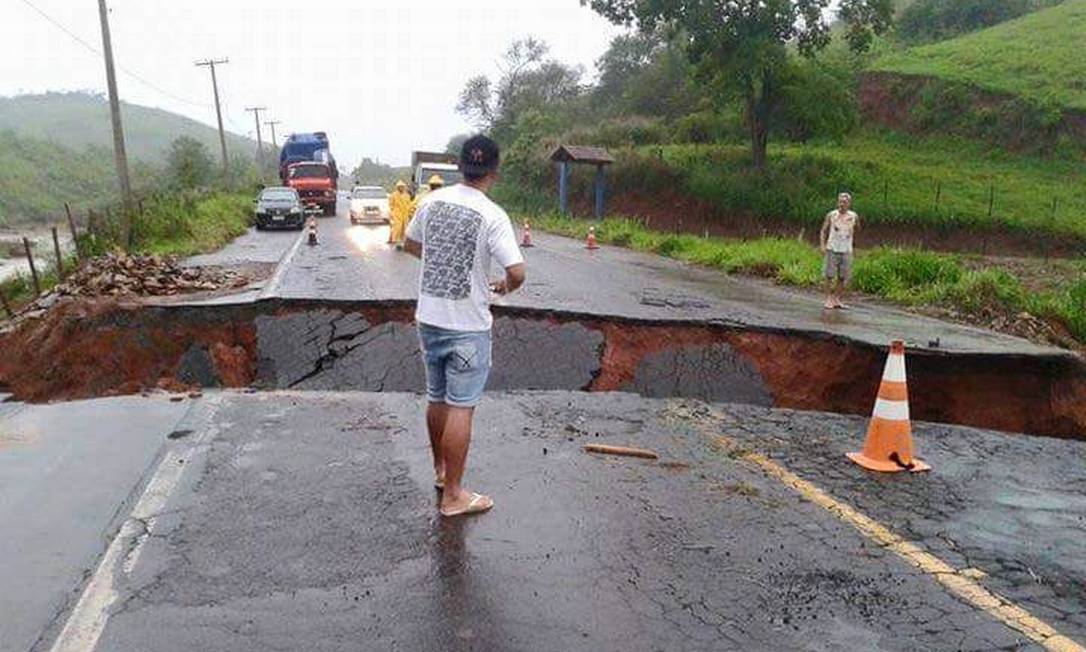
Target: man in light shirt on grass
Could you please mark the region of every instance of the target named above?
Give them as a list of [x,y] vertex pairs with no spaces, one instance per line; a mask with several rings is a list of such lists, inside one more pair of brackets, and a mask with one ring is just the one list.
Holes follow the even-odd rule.
[[853,264],[853,241],[855,232],[859,224],[859,216],[851,210],[852,196],[845,191],[838,195],[837,209],[827,214],[820,231],[820,248],[824,255],[823,268],[827,297],[824,304],[825,309],[841,309],[846,307],[844,301],[847,285],[851,277]]

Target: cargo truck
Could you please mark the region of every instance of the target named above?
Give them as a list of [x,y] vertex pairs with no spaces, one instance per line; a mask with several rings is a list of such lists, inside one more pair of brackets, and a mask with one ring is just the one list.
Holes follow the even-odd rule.
[[280,177],[284,185],[295,188],[298,192],[304,205],[317,205],[324,215],[335,215],[339,174],[335,160],[330,151],[329,139],[324,131],[311,133],[292,134],[283,144],[280,155]]

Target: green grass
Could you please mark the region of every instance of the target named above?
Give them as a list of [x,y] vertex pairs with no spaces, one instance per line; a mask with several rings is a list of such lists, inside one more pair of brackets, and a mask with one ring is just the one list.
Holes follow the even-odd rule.
[[248,195],[233,193],[213,193],[203,196],[195,196],[184,194],[164,194],[144,202],[144,216],[136,221],[133,234],[134,250],[143,253],[166,254],[182,256],[217,250],[246,231],[251,222],[252,198]]
[[[1027,292],[1018,278],[1008,271],[996,268],[968,270],[958,255],[894,248],[877,248],[857,253],[852,287],[867,294],[908,306],[940,306],[975,316],[1010,315],[1026,312],[1060,323],[1081,343],[1086,343],[1086,277],[1064,288],[1046,292]],[[656,232],[648,229],[638,220],[612,217],[595,224],[599,241],[702,265],[727,272],[747,273],[769,278],[781,284],[814,288],[821,282],[821,255],[815,247],[794,239],[766,238],[743,241]],[[533,224],[537,229],[583,239],[588,225],[584,220],[550,214],[533,217]]]
[[[749,153],[746,145],[664,145],[621,151],[611,176],[612,193],[666,191],[677,187],[723,211],[787,219],[817,227],[841,190],[853,192],[856,209],[868,223],[904,223],[938,228],[991,227],[1086,237],[1086,169],[1073,162],[1012,155],[969,141],[947,137],[923,137],[864,130],[837,142],[771,144],[769,168],[763,175],[749,169]],[[994,188],[993,213],[989,216],[989,197]]]
[[987,90],[1021,96],[1037,104],[1086,110],[1086,53],[1086,0],[1068,0],[1062,4],[990,28],[938,43],[891,53],[873,62],[873,70],[928,76],[966,83]]

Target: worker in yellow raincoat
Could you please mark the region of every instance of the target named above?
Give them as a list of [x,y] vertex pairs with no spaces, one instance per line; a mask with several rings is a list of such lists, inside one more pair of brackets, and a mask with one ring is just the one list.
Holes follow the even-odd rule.
[[431,192],[440,188],[444,187],[445,183],[441,176],[434,174],[429,179],[425,187],[419,191],[411,205],[408,221],[413,217],[423,199]]
[[407,191],[407,185],[401,180],[396,183],[395,189],[389,198],[390,226],[389,244],[401,245],[404,239],[407,223],[413,211],[413,202]]

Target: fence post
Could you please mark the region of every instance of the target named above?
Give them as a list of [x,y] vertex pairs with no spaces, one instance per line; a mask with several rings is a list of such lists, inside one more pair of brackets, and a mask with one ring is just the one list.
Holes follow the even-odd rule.
[[988,217],[991,218],[993,217],[994,209],[994,183],[990,187],[989,200],[988,213]]
[[77,231],[70,206],[66,201],[64,204],[69,228],[73,242],[73,246],[77,260],[81,259],[81,254],[79,244]]
[[883,197],[884,211],[888,206],[888,180],[884,180]]
[[51,230],[54,247],[54,251],[56,259],[56,267],[59,280],[63,280],[65,276],[63,261],[63,258],[59,242],[58,231],[54,225]]
[[9,318],[14,318],[14,313],[3,291],[3,287],[0,287],[0,304],[3,308]]
[[35,292],[35,297],[40,296],[41,290],[40,280],[36,268],[33,257],[32,250],[29,239],[25,236],[22,238],[25,252],[29,265]]
[[934,205],[934,210],[938,211],[941,198],[941,180],[937,180]]

